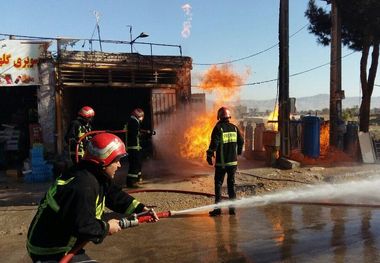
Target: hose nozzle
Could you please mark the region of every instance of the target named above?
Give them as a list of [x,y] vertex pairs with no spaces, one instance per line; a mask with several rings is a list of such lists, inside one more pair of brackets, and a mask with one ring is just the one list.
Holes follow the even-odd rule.
[[132,218],[128,217],[130,218],[122,218],[119,220],[119,224],[122,229],[125,229],[131,227],[138,226],[139,222],[137,218],[138,217]]

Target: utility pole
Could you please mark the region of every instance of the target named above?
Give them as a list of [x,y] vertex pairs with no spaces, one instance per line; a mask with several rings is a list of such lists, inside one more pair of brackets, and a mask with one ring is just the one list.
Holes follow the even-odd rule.
[[280,6],[279,29],[279,116],[278,116],[280,136],[280,157],[290,157],[290,128],[289,130],[290,122],[289,118],[290,116],[289,93],[289,0],[280,0]]
[[56,144],[56,151],[59,155],[63,153],[63,134],[62,113],[62,85],[61,72],[60,65],[61,57],[62,43],[63,39],[57,39],[57,61],[56,65],[57,79],[57,83],[55,93],[55,105],[56,111],[55,130],[56,136],[55,140]]
[[336,0],[331,0],[331,21],[332,25],[331,32],[331,42],[330,65],[330,117],[329,115],[330,123],[330,133],[329,144],[339,149],[343,149],[343,143],[341,134],[339,127],[342,123],[342,99],[344,99],[344,92],[341,87],[341,24],[340,11],[337,5]]

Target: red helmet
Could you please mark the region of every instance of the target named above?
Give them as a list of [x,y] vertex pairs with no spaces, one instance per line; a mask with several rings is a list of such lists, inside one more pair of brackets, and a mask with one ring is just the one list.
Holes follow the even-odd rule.
[[82,107],[78,112],[78,115],[86,119],[90,119],[94,117],[95,116],[95,112],[92,107],[87,106]]
[[230,110],[229,109],[225,107],[221,107],[221,109],[220,107],[217,113],[217,120],[222,120],[231,118]]
[[144,111],[140,108],[136,108],[132,111],[131,115],[136,117],[137,119],[141,117],[144,117]]
[[124,157],[127,153],[124,144],[119,137],[113,134],[109,133],[100,133],[95,136],[90,140],[88,144],[84,155],[83,160],[87,160],[105,166],[107,166],[112,163],[115,159]]

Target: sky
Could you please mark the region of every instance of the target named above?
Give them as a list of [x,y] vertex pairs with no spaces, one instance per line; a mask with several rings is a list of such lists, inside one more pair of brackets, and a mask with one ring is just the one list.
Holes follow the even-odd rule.
[[[197,86],[203,74],[214,64],[238,60],[228,65],[237,73],[245,76],[244,83],[255,83],[276,79],[278,74],[278,26],[279,0],[197,0],[189,1],[167,0],[163,1],[151,0],[47,0],[13,0],[2,12],[1,34],[8,34],[47,37],[69,37],[82,39],[99,38],[96,28],[97,16],[101,39],[129,41],[131,27],[133,39],[144,31],[150,36],[136,41],[175,45],[174,47],[166,47],[152,46],[153,55],[180,55],[180,50],[177,46],[181,46],[183,56],[190,56],[193,60],[192,85]],[[308,0],[289,0],[289,70],[290,76],[328,63],[330,59],[330,48],[318,44],[314,35],[310,34],[307,29],[308,22],[304,15]],[[329,93],[329,65],[289,78],[289,95],[296,98]],[[342,60],[342,87],[347,97],[361,96],[359,69],[360,53],[343,48],[342,56],[349,55]],[[276,98],[277,92],[277,82],[272,82],[243,86],[240,94],[243,99],[263,100]],[[118,52],[130,52],[130,45],[109,45],[103,44],[103,51]],[[146,55],[151,54],[147,45],[136,44],[133,51]],[[76,45],[86,51],[91,48],[88,42],[81,42]],[[380,87],[375,87],[373,96],[380,96]],[[92,50],[101,50],[97,43],[93,43]],[[379,71],[375,83],[380,84]],[[317,4],[324,6],[324,2],[316,0]],[[196,87],[192,92],[200,92]],[[206,95],[212,99],[212,94]]]

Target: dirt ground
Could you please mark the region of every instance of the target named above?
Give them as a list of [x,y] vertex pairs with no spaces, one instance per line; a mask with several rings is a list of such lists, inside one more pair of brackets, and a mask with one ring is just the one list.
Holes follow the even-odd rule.
[[[184,164],[175,160],[168,162],[152,160],[145,163],[143,170],[145,176],[143,184],[137,189],[124,189],[139,200],[148,206],[154,207],[156,211],[175,211],[213,204],[214,200],[212,195],[214,191],[213,167],[197,163],[190,163]],[[334,167],[312,166],[299,167],[288,170],[266,167],[265,162],[241,159],[236,177],[236,187],[238,198],[256,195],[263,195],[289,189],[297,189],[311,185],[333,183],[337,183],[350,180],[359,180],[378,173],[380,169],[380,164],[340,163],[336,163]],[[30,262],[26,253],[25,244],[27,230],[32,218],[35,214],[38,202],[52,182],[30,184],[24,183],[21,178],[16,178],[12,176],[6,176],[4,171],[0,171],[0,254],[10,262]],[[115,182],[123,186],[125,181],[126,167],[124,167],[118,172]],[[191,191],[211,194],[209,196],[193,194],[175,193],[164,190]],[[226,195],[226,181],[222,192]],[[150,192],[153,188],[160,191]]]

